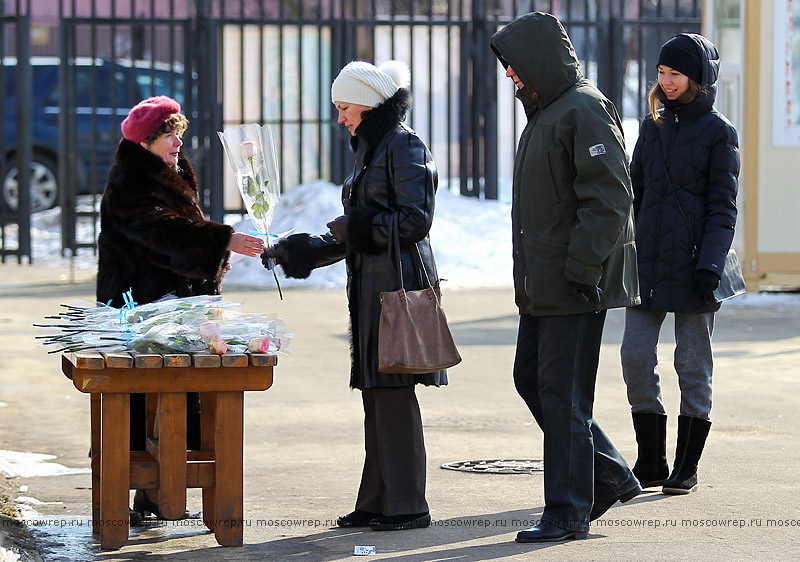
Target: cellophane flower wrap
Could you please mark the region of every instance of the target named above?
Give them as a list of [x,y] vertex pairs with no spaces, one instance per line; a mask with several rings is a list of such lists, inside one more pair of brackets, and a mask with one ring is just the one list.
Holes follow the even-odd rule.
[[263,353],[288,353],[293,335],[286,332],[285,322],[274,314],[244,313],[241,304],[222,300],[220,296],[203,296],[183,298],[171,298],[139,306],[134,304],[118,309],[106,305],[70,306],[58,316],[59,323],[38,326],[61,329],[61,334],[42,337],[44,345],[56,345],[60,347],[51,352],[72,352],[84,350],[153,352],[158,353]]
[[[230,166],[235,176],[239,190],[249,217],[254,227],[254,233],[263,237],[268,248],[272,245],[272,240],[275,236],[270,233],[269,229],[280,198],[280,185],[279,172],[272,128],[268,125],[251,123],[227,128],[218,134],[223,146]],[[280,292],[280,286],[274,270],[274,260],[269,261]]]
[[267,235],[280,197],[280,181],[273,135],[271,126],[252,123],[227,128],[222,132],[218,132],[249,216],[256,230],[262,235]]

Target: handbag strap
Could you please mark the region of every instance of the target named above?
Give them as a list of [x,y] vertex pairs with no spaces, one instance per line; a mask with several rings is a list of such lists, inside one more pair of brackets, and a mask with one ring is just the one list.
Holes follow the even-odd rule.
[[[399,238],[399,213],[395,212],[390,215],[388,229],[389,238],[388,241],[388,255],[391,266],[397,270],[399,275],[401,289],[405,290]],[[414,243],[410,253],[418,271],[422,274],[423,283],[432,289],[432,285],[417,245],[418,244]],[[392,256],[393,251],[396,258]]]
[[[396,267],[399,273],[401,289],[405,289],[402,271],[402,265],[399,240],[399,226],[400,216],[397,206],[394,168],[390,165],[389,156],[389,151],[387,150],[385,156],[384,164],[389,178],[387,188],[389,205],[394,211],[389,220],[388,231],[388,237],[389,257],[393,267]],[[417,243],[415,242],[410,252],[422,285],[432,288],[432,285],[420,253]],[[396,264],[391,258],[391,251],[393,247],[396,255]]]
[[669,167],[664,157],[663,148],[659,134],[659,147],[658,151],[663,165],[664,165],[665,179],[674,198],[679,211],[690,237],[690,239],[692,246],[692,258],[696,257],[698,253],[697,245],[694,241],[694,236],[673,184],[672,184],[669,172]]

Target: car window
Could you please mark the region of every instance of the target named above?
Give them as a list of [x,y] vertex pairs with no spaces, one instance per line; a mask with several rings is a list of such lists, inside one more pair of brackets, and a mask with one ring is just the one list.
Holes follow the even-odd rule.
[[[127,73],[120,69],[114,70],[114,79],[112,83],[110,69],[105,67],[97,67],[81,66],[75,68],[76,108],[110,108],[112,104],[112,94],[116,96],[114,107],[119,108],[130,108],[130,87],[127,80]],[[60,102],[60,91],[56,82],[45,98],[44,105],[48,107],[58,107]]]
[[[16,95],[17,71],[16,65],[4,65],[2,68],[2,73],[4,74],[6,98],[12,97]],[[33,83],[34,87],[36,87],[43,74],[50,68],[48,66],[32,65]]]
[[4,75],[5,85],[5,95],[7,99],[15,95],[16,74],[17,70],[16,66],[3,66],[2,71]]
[[183,93],[184,85],[183,76],[177,72],[173,73],[161,70],[137,69],[136,80],[139,94],[142,99],[153,96],[164,95],[170,96],[181,104],[184,104]]

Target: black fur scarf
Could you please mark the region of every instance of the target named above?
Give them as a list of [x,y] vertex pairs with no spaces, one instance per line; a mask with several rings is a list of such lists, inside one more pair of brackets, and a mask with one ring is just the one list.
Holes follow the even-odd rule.
[[350,141],[351,149],[356,152],[361,141],[366,144],[365,164],[369,162],[373,151],[377,144],[384,135],[400,123],[404,121],[408,112],[411,108],[412,102],[411,92],[405,88],[400,88],[394,95],[378,106],[364,115],[362,121],[356,130],[356,136],[351,137]]

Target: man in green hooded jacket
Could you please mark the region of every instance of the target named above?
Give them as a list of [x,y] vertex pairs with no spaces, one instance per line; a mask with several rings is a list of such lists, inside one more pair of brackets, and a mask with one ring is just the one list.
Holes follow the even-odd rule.
[[514,368],[514,384],[544,433],[544,485],[545,507],[539,524],[516,535],[519,542],[547,542],[586,537],[592,521],[618,501],[627,501],[641,492],[639,483],[617,450],[593,418],[593,402],[602,333],[607,309],[639,304],[632,207],[633,195],[620,120],[614,105],[583,75],[571,41],[558,19],[547,13],[529,13],[513,21],[492,36],[491,47],[518,88],[516,94],[524,106],[528,120],[520,139],[514,164],[512,214],[515,298],[521,315]]

